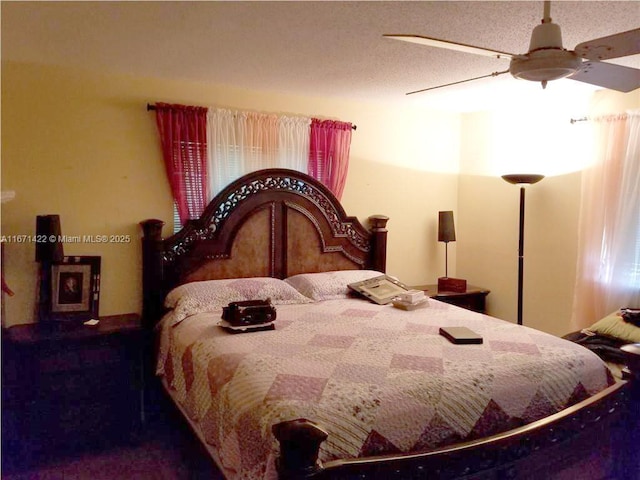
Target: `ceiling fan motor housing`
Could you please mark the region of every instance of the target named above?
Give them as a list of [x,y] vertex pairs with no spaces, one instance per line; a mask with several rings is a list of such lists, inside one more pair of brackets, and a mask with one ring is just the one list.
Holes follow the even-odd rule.
[[549,22],[538,24],[533,30],[530,41],[529,52],[532,52],[540,49],[557,48],[562,49],[563,47],[561,29],[559,25],[549,21]]
[[510,64],[510,72],[514,77],[537,82],[544,82],[563,78],[573,74],[579,70],[582,61],[574,52],[563,49],[561,31],[560,26],[549,21],[536,26],[533,31],[530,42],[529,53],[524,56],[513,57]]

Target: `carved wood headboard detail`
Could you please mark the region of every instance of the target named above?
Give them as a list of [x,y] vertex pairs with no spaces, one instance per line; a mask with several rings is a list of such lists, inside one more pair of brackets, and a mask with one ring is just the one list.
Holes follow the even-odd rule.
[[230,184],[212,200],[199,219],[190,221],[181,231],[166,239],[162,239],[161,233],[164,223],[160,220],[146,220],[141,223],[143,231],[143,316],[147,324],[153,325],[161,317],[163,296],[177,285],[193,281],[216,279],[267,276],[283,278],[300,273],[352,269],[373,269],[385,272],[386,263],[386,216],[376,215],[369,218],[371,230],[366,229],[355,217],[347,216],[341,204],[325,186],[306,174],[286,169],[268,169],[251,173]]

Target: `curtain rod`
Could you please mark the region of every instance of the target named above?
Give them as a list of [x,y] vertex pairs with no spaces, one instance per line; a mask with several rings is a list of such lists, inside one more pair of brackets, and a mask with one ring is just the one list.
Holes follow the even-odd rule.
[[[155,111],[156,109],[155,105],[147,103],[147,108],[146,106],[147,111]],[[355,130],[357,129],[357,127],[356,125],[352,125],[352,129]]]
[[589,118],[587,117],[582,117],[577,119],[571,118],[569,123],[574,124],[578,122],[589,121]]

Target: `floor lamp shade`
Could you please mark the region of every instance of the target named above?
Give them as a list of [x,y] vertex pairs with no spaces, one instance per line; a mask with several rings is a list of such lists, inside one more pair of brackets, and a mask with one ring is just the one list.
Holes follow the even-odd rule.
[[63,260],[64,255],[61,234],[60,215],[42,215],[36,217],[36,261],[41,263],[44,262],[58,262]]
[[453,213],[453,211],[439,211],[438,234],[438,241],[443,242],[451,242],[456,240]]

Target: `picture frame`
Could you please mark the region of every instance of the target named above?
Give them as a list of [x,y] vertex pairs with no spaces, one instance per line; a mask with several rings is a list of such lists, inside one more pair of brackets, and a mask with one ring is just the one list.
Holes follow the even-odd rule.
[[53,262],[50,269],[51,281],[51,292],[47,318],[52,321],[75,322],[81,322],[91,319],[97,319],[99,314],[100,273],[101,261],[101,256],[69,256],[58,262]]
[[398,280],[386,275],[382,275],[348,285],[349,288],[357,292],[373,302],[380,304],[389,304],[393,299],[410,290],[411,289]]

